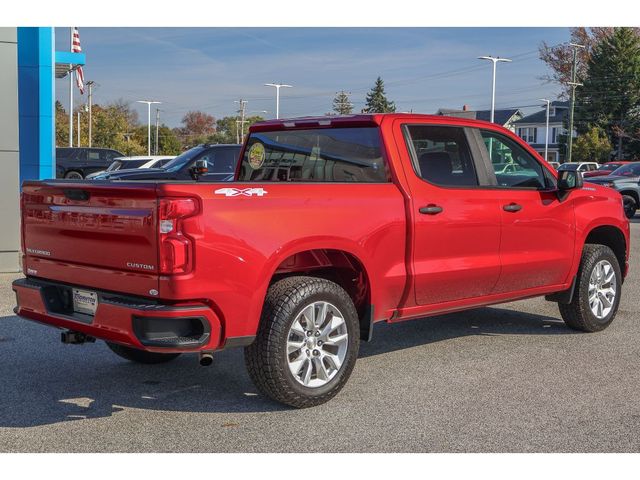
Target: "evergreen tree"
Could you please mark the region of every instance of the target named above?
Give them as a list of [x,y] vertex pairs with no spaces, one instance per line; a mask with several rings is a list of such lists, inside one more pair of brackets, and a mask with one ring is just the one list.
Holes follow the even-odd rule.
[[378,77],[374,86],[366,96],[366,104],[363,110],[364,113],[388,113],[396,111],[395,103],[387,99],[384,89],[384,84],[382,78]]
[[347,115],[353,113],[353,105],[350,101],[349,94],[344,91],[340,91],[335,95],[333,102],[333,111],[340,115]]
[[640,150],[640,141],[633,137],[633,132],[637,130],[640,118],[640,38],[632,28],[615,28],[613,33],[596,46],[587,64],[587,76],[582,87],[577,88],[578,100],[576,106],[576,125],[578,132],[585,133],[593,126],[603,128],[617,147],[617,156],[619,160],[625,155],[632,155]]

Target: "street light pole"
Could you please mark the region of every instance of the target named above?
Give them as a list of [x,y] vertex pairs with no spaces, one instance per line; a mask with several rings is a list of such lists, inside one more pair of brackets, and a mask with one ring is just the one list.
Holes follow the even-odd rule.
[[155,139],[155,147],[154,154],[158,156],[159,142],[159,121],[160,113],[162,110],[158,108],[156,108],[156,123],[155,128],[156,126]]
[[538,99],[541,101],[546,102],[546,123],[545,144],[544,157],[545,161],[548,161],[548,155],[549,133],[549,127],[550,109],[550,105],[551,101],[547,99]]
[[147,104],[148,108],[148,154],[150,157],[151,153],[151,105],[154,104],[160,104],[163,102],[155,101],[144,100],[140,100],[136,102],[138,103],[142,103]]
[[489,56],[481,56],[477,59],[486,60],[490,60],[492,63],[492,96],[491,105],[490,122],[493,123],[495,114],[495,100],[496,78],[496,66],[498,62],[512,62],[512,60],[505,58]]
[[81,124],[80,122],[81,114],[81,110],[79,109],[77,113],[77,147],[80,147],[80,128]]
[[88,90],[88,146],[92,148],[92,88],[95,83],[94,81],[87,81],[86,86],[87,84]]
[[581,86],[582,84],[576,82],[577,78],[577,52],[578,48],[585,48],[585,46],[577,44],[571,43],[569,44],[573,49],[573,60],[571,78],[571,82],[567,83],[571,86],[570,117],[569,122],[567,157],[567,163],[572,161],[573,126],[574,122],[575,94],[575,90],[577,86]]
[[271,83],[267,83],[263,85],[276,88],[276,119],[279,119],[279,113],[280,93],[280,88],[292,88],[292,85],[285,84]]

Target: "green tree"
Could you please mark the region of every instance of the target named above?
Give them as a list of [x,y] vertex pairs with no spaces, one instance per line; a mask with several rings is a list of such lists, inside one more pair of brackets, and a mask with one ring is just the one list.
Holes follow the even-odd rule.
[[617,145],[617,159],[632,155],[640,150],[640,142],[633,139],[630,133],[636,129],[640,119],[640,37],[633,28],[615,28],[612,34],[601,41],[594,49],[587,66],[587,75],[583,82],[583,86],[577,90],[576,124],[578,131],[584,133],[593,126],[601,127]]
[[180,154],[182,150],[182,146],[180,141],[174,130],[163,124],[159,126],[158,133],[158,137],[159,141],[158,146],[158,155],[176,155]]
[[396,108],[394,102],[388,100],[385,93],[383,80],[378,76],[374,86],[366,96],[366,104],[363,110],[364,113],[384,113],[395,112]]
[[596,161],[600,163],[606,162],[610,159],[613,148],[611,142],[603,129],[594,126],[585,133],[577,137],[573,144],[573,149],[572,153],[575,161]]
[[132,110],[127,102],[121,100],[105,105],[94,105],[92,109],[93,122],[92,145],[96,147],[112,148],[129,155],[139,155],[147,153],[147,137],[146,128],[139,125],[136,112]]
[[56,146],[60,147],[64,147],[68,146],[69,140],[69,118],[68,114],[60,102],[56,100],[55,105],[55,114]]
[[347,115],[353,113],[353,105],[350,101],[349,94],[344,91],[337,92],[334,98],[332,107],[333,111],[340,115]]
[[[208,137],[207,141],[210,143],[223,144],[233,144],[237,142],[241,135],[239,121],[239,117],[235,116],[228,116],[217,120],[216,125],[216,133]],[[244,133],[247,134],[249,126],[250,126],[257,122],[265,120],[264,118],[256,115],[256,116],[245,117]]]

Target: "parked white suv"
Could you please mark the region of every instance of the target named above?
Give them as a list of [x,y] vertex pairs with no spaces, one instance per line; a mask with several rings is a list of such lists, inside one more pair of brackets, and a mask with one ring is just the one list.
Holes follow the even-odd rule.
[[574,171],[578,171],[582,173],[590,171],[597,170],[600,165],[596,162],[568,162],[560,165],[557,170],[560,171],[569,170]]

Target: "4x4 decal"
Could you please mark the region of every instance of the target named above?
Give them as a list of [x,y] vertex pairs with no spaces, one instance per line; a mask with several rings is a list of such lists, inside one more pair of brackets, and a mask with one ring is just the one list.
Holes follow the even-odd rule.
[[224,195],[228,197],[243,196],[263,196],[268,193],[267,191],[262,188],[243,188],[245,189],[232,188],[226,187],[228,188],[221,188],[215,191],[214,194]]

